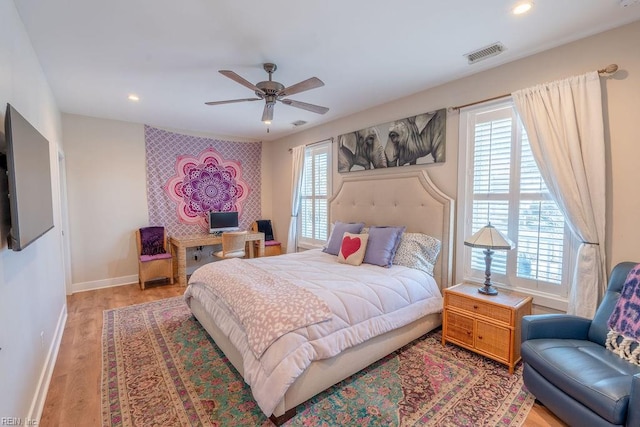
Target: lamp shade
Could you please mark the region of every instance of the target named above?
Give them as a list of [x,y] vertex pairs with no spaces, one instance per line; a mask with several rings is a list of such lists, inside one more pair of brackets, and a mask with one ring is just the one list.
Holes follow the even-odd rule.
[[464,241],[464,244],[471,247],[492,249],[509,250],[516,246],[498,230],[489,223],[489,224],[482,228]]

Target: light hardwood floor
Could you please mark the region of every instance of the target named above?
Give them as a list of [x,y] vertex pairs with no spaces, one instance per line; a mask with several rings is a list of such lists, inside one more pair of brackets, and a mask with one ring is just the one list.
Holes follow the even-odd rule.
[[[101,341],[103,314],[103,310],[141,303],[183,294],[185,288],[178,285],[150,285],[142,292],[136,283],[129,285],[78,293],[67,297],[68,316],[60,349],[48,393],[40,425],[45,427],[52,426],[76,426],[89,427],[101,425],[101,398],[100,394],[102,363]],[[566,426],[541,406],[535,405],[523,426],[530,427]]]

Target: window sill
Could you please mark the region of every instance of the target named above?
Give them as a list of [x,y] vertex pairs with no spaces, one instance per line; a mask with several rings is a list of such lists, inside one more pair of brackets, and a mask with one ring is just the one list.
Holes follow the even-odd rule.
[[[555,295],[543,292],[536,291],[528,288],[507,286],[497,283],[493,283],[493,286],[499,290],[503,289],[506,290],[510,290],[533,298],[533,305],[560,311],[566,313],[568,306],[568,299]],[[466,279],[463,282],[476,284],[480,287],[483,286],[484,282]]]

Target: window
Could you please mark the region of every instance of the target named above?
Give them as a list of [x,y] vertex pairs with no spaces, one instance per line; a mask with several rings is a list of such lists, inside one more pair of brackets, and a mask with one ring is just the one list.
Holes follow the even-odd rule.
[[328,211],[328,200],[331,195],[331,141],[311,145],[305,149],[305,155],[301,195],[299,241],[300,247],[316,247],[325,244],[329,234]]
[[[489,222],[512,240],[516,245],[515,249],[508,251],[495,251],[491,268],[492,281],[498,284],[526,289],[559,297],[566,297],[573,261],[574,246],[572,236],[561,211],[551,197],[533,157],[525,131],[510,100],[467,110],[461,113],[461,151],[459,169],[459,193],[464,198],[460,202],[460,240],[470,236]],[[465,247],[463,257],[464,279],[484,282],[485,265],[483,249]]]

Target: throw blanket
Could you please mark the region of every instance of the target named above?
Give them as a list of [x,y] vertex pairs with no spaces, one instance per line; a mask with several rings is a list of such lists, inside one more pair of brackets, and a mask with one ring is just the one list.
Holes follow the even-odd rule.
[[188,283],[200,282],[206,284],[216,296],[222,300],[229,310],[238,320],[246,332],[249,345],[256,358],[260,358],[263,353],[272,343],[283,335],[294,330],[330,319],[333,314],[325,302],[309,291],[275,276],[264,270],[239,259],[230,259],[211,263],[195,270]]
[[610,330],[607,336],[606,347],[624,359],[629,361],[634,364],[640,365],[640,263],[629,272],[622,290],[621,295],[608,321],[608,325]]
[[274,240],[273,232],[271,222],[270,220],[256,220],[258,231],[261,232],[265,233],[265,241],[270,241]]

